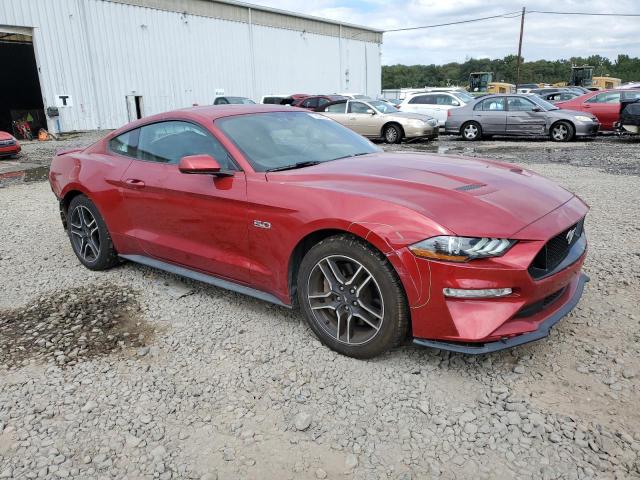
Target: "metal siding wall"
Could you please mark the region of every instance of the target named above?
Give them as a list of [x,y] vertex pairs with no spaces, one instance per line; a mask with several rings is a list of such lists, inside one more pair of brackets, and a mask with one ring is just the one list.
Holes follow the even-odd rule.
[[[253,24],[252,30],[247,23],[216,19],[98,0],[1,0],[0,24],[34,27],[34,42],[45,106],[55,105],[55,94],[72,94],[74,106],[60,110],[60,128],[65,131],[118,127],[127,122],[126,94],[142,95],[144,115],[199,104],[210,104],[217,88],[223,88],[226,94],[246,96],[256,99],[270,93],[330,93],[349,90],[376,96],[380,93],[380,44],[349,39]],[[251,29],[253,33],[253,55],[255,78],[252,78]],[[343,72],[348,68],[350,73],[348,87]],[[57,126],[50,122],[50,127],[57,132]],[[342,73],[339,65],[342,53]]]
[[47,0],[2,0],[0,11],[0,24],[32,27],[35,53],[39,71],[41,87],[45,106],[54,105],[56,94],[67,94],[72,95],[74,106],[60,110],[59,123],[50,121],[49,128],[57,131],[59,126],[62,131],[67,131],[96,128],[92,107],[93,103],[91,85],[88,81],[87,58],[80,14],[76,0],[58,0],[54,3]]

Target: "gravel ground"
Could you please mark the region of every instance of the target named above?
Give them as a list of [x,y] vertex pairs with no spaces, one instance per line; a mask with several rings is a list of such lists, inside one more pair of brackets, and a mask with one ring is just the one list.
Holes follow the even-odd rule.
[[[91,272],[79,264],[60,225],[55,199],[44,182],[6,186],[0,195],[0,478],[320,479],[346,478],[367,479],[640,478],[640,347],[638,300],[640,296],[640,215],[637,209],[640,144],[626,139],[609,138],[560,146],[546,142],[493,141],[470,145],[454,139],[398,147],[404,150],[438,150],[512,160],[553,178],[585,199],[592,207],[587,223],[591,251],[584,268],[592,279],[579,306],[555,328],[548,339],[509,351],[476,357],[405,346],[372,361],[359,361],[336,355],[314,339],[297,312],[129,263],[107,272]],[[23,157],[45,164],[56,143],[26,145]],[[71,141],[88,143],[85,136]]]

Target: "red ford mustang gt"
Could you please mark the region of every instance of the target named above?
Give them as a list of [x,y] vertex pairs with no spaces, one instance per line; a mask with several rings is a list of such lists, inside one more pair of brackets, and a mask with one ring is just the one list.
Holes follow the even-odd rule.
[[86,149],[61,152],[53,160],[49,177],[75,254],[86,267],[95,270],[107,269],[126,259],[251,295],[286,307],[299,306],[314,333],[333,350],[358,358],[372,357],[410,338],[417,344],[468,353],[490,352],[539,339],[578,303],[587,277],[580,273],[586,250],[584,219],[588,208],[578,197],[546,179],[520,167],[485,160],[409,153],[384,153],[372,143],[324,116],[290,107],[237,105],[198,107],[161,114],[130,123]]

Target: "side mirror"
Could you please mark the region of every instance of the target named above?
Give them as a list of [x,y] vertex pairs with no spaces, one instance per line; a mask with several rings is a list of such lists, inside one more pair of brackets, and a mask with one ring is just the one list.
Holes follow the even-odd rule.
[[535,112],[540,112],[542,111],[540,107],[535,107],[530,111]]
[[459,105],[460,107],[460,103],[458,101],[454,100],[452,102],[452,106],[458,107]]
[[193,155],[182,157],[178,165],[178,168],[181,173],[190,174],[228,175],[229,173],[222,170],[219,163],[212,157],[206,154],[199,154],[197,155]]
[[366,112],[367,113],[371,115],[375,115],[375,111],[372,109],[367,109]]

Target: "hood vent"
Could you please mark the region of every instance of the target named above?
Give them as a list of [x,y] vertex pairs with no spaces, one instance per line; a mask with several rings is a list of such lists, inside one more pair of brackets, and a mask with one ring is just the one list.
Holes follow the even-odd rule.
[[467,184],[469,185],[465,185],[455,188],[455,190],[460,191],[468,191],[475,190],[481,188],[485,186],[484,184]]

